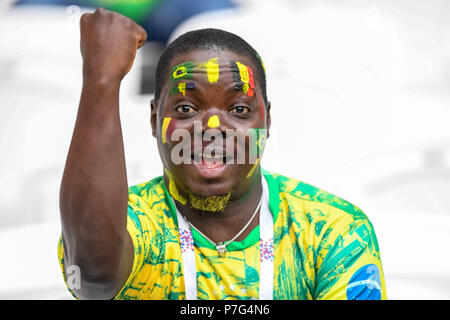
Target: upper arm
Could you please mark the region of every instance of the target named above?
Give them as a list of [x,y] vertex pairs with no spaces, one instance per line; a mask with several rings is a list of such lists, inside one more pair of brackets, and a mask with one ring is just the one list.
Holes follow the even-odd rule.
[[[129,286],[133,279],[139,271],[144,262],[144,258],[149,252],[144,237],[151,233],[148,227],[147,216],[138,212],[137,208],[134,204],[129,203],[127,215],[126,230],[123,239],[122,251],[119,255],[119,261],[115,272],[112,277],[89,281],[83,273],[83,269],[72,263],[68,258],[71,247],[67,245],[62,233],[58,245],[58,258],[65,283],[68,289],[73,296],[78,299],[110,299],[115,298]],[[88,260],[90,253],[86,253]],[[102,266],[97,267],[102,269]]]
[[131,236],[128,232],[124,238],[124,244],[120,258],[120,264],[117,272],[115,276],[111,278],[103,278],[88,280],[83,274],[83,270],[78,265],[70,263],[65,257],[65,246],[63,234],[60,237],[58,244],[58,260],[66,287],[75,299],[110,299],[114,297],[124,285],[132,272],[135,259],[135,247]]
[[323,254],[324,258],[317,272],[317,280],[314,295],[316,299],[347,300],[373,300],[386,299],[386,293],[385,284],[379,251],[377,239],[372,225],[367,218],[359,218],[355,220],[347,219],[329,227],[335,229],[331,232],[332,236],[328,241],[328,245],[323,245],[324,250]]

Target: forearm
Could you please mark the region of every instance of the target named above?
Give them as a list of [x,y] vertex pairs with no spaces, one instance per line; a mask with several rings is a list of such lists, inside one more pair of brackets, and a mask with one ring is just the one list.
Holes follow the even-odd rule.
[[84,80],[77,118],[69,151],[61,186],[60,201],[61,217],[65,250],[65,259],[67,263],[79,265],[83,282],[90,283],[107,283],[113,281],[121,273],[120,269],[128,268],[120,262],[127,245],[126,218],[128,193],[127,188],[126,168],[119,112],[119,81],[97,80]]

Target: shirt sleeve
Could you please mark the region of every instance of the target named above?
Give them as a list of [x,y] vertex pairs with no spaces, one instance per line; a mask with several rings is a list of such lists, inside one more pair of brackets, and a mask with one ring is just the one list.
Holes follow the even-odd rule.
[[[151,254],[151,250],[147,244],[149,241],[145,239],[152,234],[154,229],[154,225],[150,220],[147,215],[142,212],[145,208],[141,208],[146,205],[142,199],[135,195],[131,195],[128,202],[127,221],[127,230],[133,244],[134,250],[134,257],[132,270],[125,283],[119,292],[113,299],[135,299],[141,288],[137,287],[134,283],[144,264],[145,259],[148,259]],[[70,274],[66,275],[64,271],[64,249],[62,236],[61,235],[58,244],[58,259],[61,269],[63,278],[67,288],[74,298],[77,299],[71,289],[71,285],[77,285],[77,282],[72,281]]]
[[[58,242],[58,250],[57,248],[58,256],[58,260],[61,270],[63,279],[66,286],[68,290],[73,297],[78,300],[78,298],[76,297],[71,289],[73,286],[77,286],[81,278],[77,278],[75,274],[77,270],[73,270],[75,271],[73,275],[69,273],[68,275],[65,274],[64,267],[64,251],[63,240],[62,235],[61,235]],[[68,283],[68,277],[70,278]]]
[[354,219],[349,216],[338,219],[329,225],[328,231],[324,234],[321,245],[322,249],[320,253],[324,258],[317,271],[316,284],[314,295],[315,299],[326,300],[383,300],[387,299],[384,277],[381,262],[378,244],[373,226],[365,215]]

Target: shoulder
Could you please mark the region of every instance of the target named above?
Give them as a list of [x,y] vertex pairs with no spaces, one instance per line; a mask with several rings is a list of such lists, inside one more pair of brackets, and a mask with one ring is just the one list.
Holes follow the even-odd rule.
[[[370,254],[379,257],[379,249],[373,225],[364,212],[357,206],[333,194],[302,181],[277,174],[270,173],[269,177],[278,189],[279,199],[279,219],[275,222],[280,234],[287,234],[286,228],[296,235],[300,242],[307,241],[303,244],[307,247],[310,243],[315,243],[318,249],[334,251],[330,248],[345,248],[344,253],[349,250],[360,251],[367,249]],[[320,254],[325,256],[325,252]]]
[[323,224],[327,222],[351,223],[357,220],[368,221],[366,214],[357,206],[350,202],[338,196],[305,182],[300,180],[264,170],[264,174],[269,183],[273,185],[269,188],[273,192],[277,192],[279,201],[278,208],[279,211],[299,220],[304,220],[310,224],[317,222]]
[[129,187],[128,192],[128,201],[129,207],[136,209],[138,208],[142,211],[148,211],[156,205],[166,205],[166,190],[164,186],[164,182],[161,176],[153,179],[149,181],[142,183]]
[[128,190],[129,197],[133,198],[134,197],[139,197],[147,199],[150,198],[155,195],[160,195],[160,194],[164,195],[163,179],[161,175],[149,181],[145,182],[129,187]]
[[164,224],[164,221],[168,219],[172,219],[171,210],[170,206],[171,206],[164,184],[163,178],[160,176],[146,182],[129,187],[128,194],[128,217],[139,226],[143,224],[147,225],[149,221],[154,225],[160,225]]

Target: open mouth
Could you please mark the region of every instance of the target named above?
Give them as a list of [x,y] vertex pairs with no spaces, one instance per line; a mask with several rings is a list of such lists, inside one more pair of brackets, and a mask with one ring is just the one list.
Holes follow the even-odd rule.
[[214,152],[196,152],[191,155],[191,159],[193,164],[201,167],[205,169],[215,169],[226,165],[228,159],[230,158],[225,155],[224,156],[224,152],[216,152],[212,151]]

